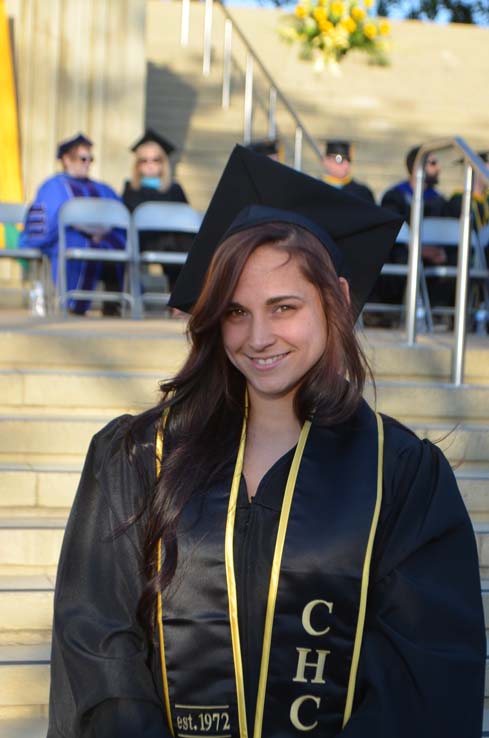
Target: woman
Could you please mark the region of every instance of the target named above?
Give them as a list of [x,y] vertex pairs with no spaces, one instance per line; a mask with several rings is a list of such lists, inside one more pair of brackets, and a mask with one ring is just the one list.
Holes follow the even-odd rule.
[[[132,213],[138,205],[147,202],[166,202],[189,203],[181,184],[173,180],[169,157],[175,150],[173,144],[151,128],[147,128],[142,136],[131,148],[135,155],[132,175],[130,181],[126,181],[122,197],[124,204]],[[187,252],[193,239],[190,235],[166,231],[148,231],[140,234],[140,251],[170,251]],[[177,265],[167,265],[163,268],[172,288],[180,272],[181,267]]]
[[208,736],[214,738],[287,738],[306,732],[322,738],[480,737],[485,653],[479,577],[473,532],[448,464],[436,447],[420,440],[394,420],[376,415],[361,398],[367,368],[353,330],[354,316],[368,294],[401,224],[394,215],[237,146],[229,161],[172,298],[174,307],[191,309],[189,358],[176,377],[163,384],[160,405],[138,417],[114,420],[92,442],[63,547],[56,592],[49,738],[64,736]]

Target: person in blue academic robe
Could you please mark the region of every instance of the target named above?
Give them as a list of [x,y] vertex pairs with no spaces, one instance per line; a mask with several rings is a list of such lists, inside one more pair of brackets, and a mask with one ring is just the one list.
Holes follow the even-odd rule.
[[[58,229],[58,213],[61,206],[68,200],[75,197],[97,197],[121,200],[114,190],[108,185],[89,178],[89,169],[93,160],[92,151],[92,142],[82,133],[60,143],[58,147],[57,156],[63,166],[63,171],[49,178],[41,184],[28,211],[24,228],[19,241],[19,247],[40,248],[50,259],[53,284],[57,283],[59,238]],[[67,289],[94,289],[98,281],[103,279],[107,290],[119,290],[121,275],[114,265],[100,262],[87,262],[71,260],[67,262]],[[67,246],[74,248],[82,248],[119,249],[124,247],[125,239],[124,231],[114,229],[100,236],[95,236],[70,226],[67,230]],[[90,305],[88,300],[70,300],[69,306],[72,311],[78,314],[84,314]]]

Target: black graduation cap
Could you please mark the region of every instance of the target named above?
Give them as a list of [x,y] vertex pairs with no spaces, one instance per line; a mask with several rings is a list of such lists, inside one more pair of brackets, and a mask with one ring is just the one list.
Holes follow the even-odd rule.
[[276,138],[274,139],[266,139],[256,140],[249,143],[246,148],[258,154],[269,156],[279,153],[279,142]]
[[315,234],[328,250],[339,275],[349,279],[354,311],[357,315],[367,299],[402,225],[402,219],[394,213],[348,194],[317,179],[237,145],[231,155],[218,184],[186,262],[180,273],[168,304],[189,313],[200,294],[205,275],[217,246],[229,235],[261,223],[284,222],[300,225]]
[[93,146],[93,142],[81,132],[59,143],[57,149],[57,159],[59,159],[71,149],[77,146],[82,145],[89,146]]
[[343,140],[329,140],[325,142],[325,156],[334,155],[338,156],[338,163],[340,163],[342,159],[346,159],[351,160],[353,153],[353,147],[351,142]]
[[169,155],[176,150],[176,147],[169,141],[153,129],[148,127],[145,130],[144,134],[131,146],[130,150],[135,152],[137,148],[143,144],[150,142],[156,143]]

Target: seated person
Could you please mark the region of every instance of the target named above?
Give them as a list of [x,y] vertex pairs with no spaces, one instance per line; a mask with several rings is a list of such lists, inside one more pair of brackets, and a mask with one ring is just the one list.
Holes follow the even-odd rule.
[[[386,191],[381,200],[381,206],[400,214],[409,225],[411,215],[411,206],[415,185],[414,163],[420,147],[410,148],[405,161],[409,177]],[[441,169],[438,159],[432,152],[426,156],[424,167],[425,174],[423,198],[423,217],[441,217],[446,215],[446,200],[436,187],[439,181]],[[405,278],[380,276],[370,301],[398,304],[402,304],[405,287]],[[432,306],[452,304],[454,297],[452,280],[430,279],[429,289]],[[422,247],[423,263],[429,265],[441,265],[456,263],[456,254],[454,249],[449,253],[440,246],[429,245]],[[388,259],[389,263],[408,264],[408,247],[404,244],[395,244]]]
[[283,146],[278,138],[272,139],[267,138],[263,139],[258,139],[250,142],[246,147],[249,150],[255,153],[264,155],[276,161],[283,162],[284,158],[283,153]]
[[323,165],[326,173],[323,177],[325,182],[335,187],[369,202],[374,203],[375,201],[373,194],[368,186],[353,179],[351,172],[351,168],[353,155],[353,147],[351,143],[347,141],[333,140],[325,141],[325,155],[323,158]]
[[[122,198],[124,203],[132,213],[138,205],[148,201],[189,203],[184,190],[172,177],[172,172],[169,157],[175,150],[173,144],[151,128],[147,128],[142,136],[131,148],[135,155],[132,175],[130,180],[125,182]],[[190,247],[193,237],[186,234],[156,231],[148,231],[140,234],[140,251],[174,251],[187,252]],[[181,269],[180,265],[165,265],[164,271],[172,288]]]
[[[121,200],[118,196],[108,185],[89,178],[89,169],[93,160],[91,139],[80,133],[58,144],[57,158],[61,163],[63,171],[45,180],[37,191],[35,198],[27,213],[25,226],[19,240],[19,247],[40,248],[50,259],[53,283],[57,283],[59,242],[58,225],[58,211],[63,203],[74,197],[100,197]],[[119,291],[120,277],[116,265],[99,262],[68,261],[66,268],[67,289],[94,289],[99,280],[103,279],[107,290]],[[125,241],[123,232],[117,229],[101,234],[91,234],[70,226],[67,230],[67,243],[69,247],[76,248],[96,247],[109,249],[123,248]],[[89,309],[90,302],[86,300],[70,300],[68,304],[71,312],[82,315]],[[113,314],[116,305],[109,303],[104,305],[104,314]]]

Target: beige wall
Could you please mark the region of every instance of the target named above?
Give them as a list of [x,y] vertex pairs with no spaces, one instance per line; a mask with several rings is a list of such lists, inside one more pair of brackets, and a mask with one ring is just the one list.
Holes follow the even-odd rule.
[[146,0],[7,0],[7,12],[13,20],[16,69],[18,88],[22,162],[26,198],[31,198],[39,182],[57,170],[55,158],[56,142],[81,130],[94,139],[96,160],[92,169],[93,176],[106,181],[118,190],[129,168],[130,157],[127,151],[128,146],[139,134],[143,124],[146,70],[144,39]]

